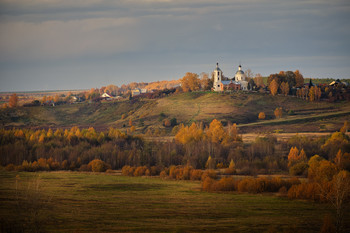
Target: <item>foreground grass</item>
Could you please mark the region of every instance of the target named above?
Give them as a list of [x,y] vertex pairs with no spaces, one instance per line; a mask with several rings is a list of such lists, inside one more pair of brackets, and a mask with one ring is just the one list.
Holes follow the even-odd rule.
[[105,174],[90,174],[70,172],[17,173],[0,171],[0,219],[2,231],[19,231],[92,232],[206,232],[262,232],[273,229],[279,232],[289,229],[294,232],[319,232],[324,214],[333,212],[328,205],[302,201],[291,201],[287,199],[270,195],[257,195],[222,193],[208,193],[200,191],[198,182],[176,181],[169,181],[156,178],[141,178],[127,177]]

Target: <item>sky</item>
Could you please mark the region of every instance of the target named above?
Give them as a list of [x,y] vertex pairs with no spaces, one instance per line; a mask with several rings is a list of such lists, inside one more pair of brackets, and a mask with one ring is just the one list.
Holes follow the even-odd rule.
[[346,0],[181,0],[0,0],[0,92],[11,91],[56,90],[89,89],[113,84],[118,86],[132,82],[148,82],[180,79],[188,72],[198,73],[213,71],[217,61],[225,76],[233,77],[240,63],[243,70],[250,69],[254,74],[259,73],[265,76],[283,71],[300,69],[304,77],[321,78],[350,78],[350,1]]

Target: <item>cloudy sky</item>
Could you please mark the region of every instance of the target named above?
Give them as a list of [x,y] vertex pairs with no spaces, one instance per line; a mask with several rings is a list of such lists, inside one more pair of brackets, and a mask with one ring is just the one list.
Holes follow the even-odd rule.
[[104,86],[110,84],[120,85],[133,82],[180,79],[186,72],[211,72],[218,61],[225,76],[232,77],[241,62],[243,70],[249,68],[255,73],[266,75],[284,70],[300,70],[305,77],[328,78],[350,78],[350,1],[344,0],[177,0],[0,0],[0,91],[24,91],[37,90],[80,89]]

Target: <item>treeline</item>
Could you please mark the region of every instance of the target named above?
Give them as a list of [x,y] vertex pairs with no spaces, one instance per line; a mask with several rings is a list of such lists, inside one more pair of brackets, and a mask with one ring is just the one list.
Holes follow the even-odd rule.
[[[207,168],[212,169],[229,167],[230,163],[234,161],[236,173],[244,175],[267,174],[290,170],[291,174],[298,175],[306,175],[308,166],[306,161],[312,156],[316,154],[333,162],[340,150],[346,157],[350,151],[349,137],[345,134],[347,127],[346,123],[340,132],[336,132],[328,137],[313,138],[301,137],[297,135],[286,141],[278,141],[274,136],[257,137],[255,141],[250,143],[243,143],[239,135],[235,124],[230,124],[225,128],[218,120],[214,120],[207,126],[194,123],[190,126],[181,125],[174,127],[175,140],[166,142],[145,141],[141,137],[132,135],[113,128],[103,132],[96,132],[94,128],[82,129],[75,127],[68,129],[46,130],[14,129],[10,130],[0,129],[0,165],[5,166],[10,164],[27,167],[26,163],[30,164],[31,170],[55,170],[60,169],[79,170],[84,165],[88,165],[93,159],[99,159],[109,165],[111,169],[120,169],[126,165],[135,167],[142,166],[153,167],[151,166],[169,167],[173,165],[189,165],[196,169],[202,169]],[[45,164],[41,159],[45,159],[48,166],[36,164]]]

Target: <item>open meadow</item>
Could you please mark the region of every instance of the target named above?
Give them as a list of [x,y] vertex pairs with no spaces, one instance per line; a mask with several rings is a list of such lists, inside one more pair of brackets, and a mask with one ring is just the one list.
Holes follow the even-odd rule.
[[[291,200],[271,194],[260,195],[232,193],[211,193],[200,191],[200,182],[164,180],[159,178],[139,177],[126,177],[111,173],[45,172],[32,173],[20,172],[10,172],[0,171],[0,195],[1,205],[0,219],[2,232],[146,232],[275,232],[319,232],[324,215],[333,211],[328,204],[320,204],[309,201]],[[350,215],[347,210],[345,221],[349,230]]]

